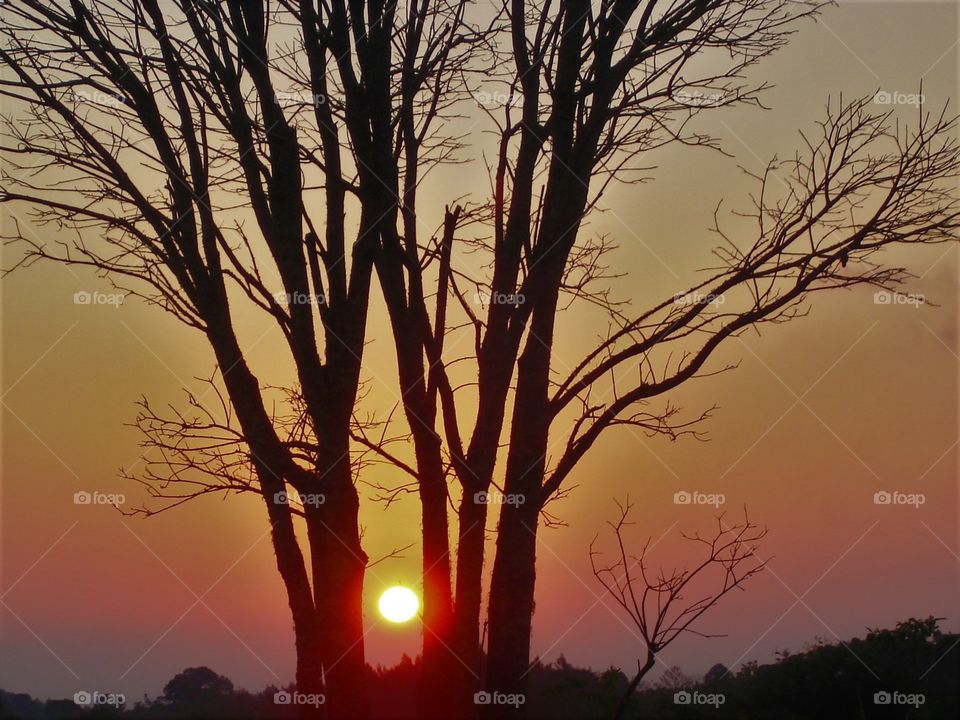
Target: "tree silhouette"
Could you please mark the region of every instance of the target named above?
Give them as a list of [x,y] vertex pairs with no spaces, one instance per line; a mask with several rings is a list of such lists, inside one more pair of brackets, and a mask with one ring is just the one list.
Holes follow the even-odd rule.
[[[140,422],[153,449],[162,449],[176,425],[194,435],[172,439],[173,463],[154,487],[171,505],[211,490],[255,491],[266,505],[279,572],[286,588],[296,636],[298,688],[305,693],[326,692],[329,710],[341,718],[366,715],[361,595],[367,558],[360,541],[351,434],[362,360],[372,273],[383,235],[398,216],[396,155],[415,156],[423,172],[445,160],[457,142],[440,137],[411,150],[394,132],[393,107],[399,100],[396,66],[405,68],[401,101],[417,122],[408,131],[432,138],[431,126],[457,97],[461,64],[473,34],[463,25],[463,1],[412,5],[406,17],[391,3],[183,0],[19,0],[5,4],[0,59],[9,72],[0,89],[12,109],[5,118],[10,137],[3,149],[8,158],[0,201],[26,205],[38,223],[67,230],[52,243],[40,242],[17,220],[11,233],[24,249],[22,265],[40,259],[93,268],[129,293],[157,306],[204,335],[215,357],[223,392],[220,407],[208,407],[198,395],[183,416],[157,417],[145,402]],[[259,313],[280,329],[287,357],[293,362],[308,444],[284,436],[267,393],[249,365],[235,330],[239,307]],[[230,457],[211,474],[207,463],[219,442]],[[201,460],[181,466],[182,451],[195,439]],[[306,524],[307,554],[294,533],[297,516]],[[432,597],[424,618],[429,627],[436,607]]]
[[[690,120],[719,107],[758,104],[765,83],[748,83],[749,71],[786,43],[799,22],[820,10],[819,2],[677,0],[673,2],[514,2],[496,4],[505,21],[493,34],[491,80],[503,105],[488,112],[499,137],[487,202],[448,206],[443,227],[414,254],[407,224],[392,242],[393,254],[411,259],[376,266],[393,324],[405,406],[420,468],[436,467],[440,452],[460,484],[452,643],[466,670],[458,669],[468,716],[470,691],[482,683],[491,692],[522,693],[529,664],[536,570],[537,532],[548,502],[561,496],[572,471],[605,431],[621,426],[672,438],[697,432],[711,410],[684,416],[669,398],[680,385],[731,368],[708,365],[718,347],[742,333],[803,316],[812,293],[861,285],[892,289],[911,277],[905,268],[883,265],[881,251],[897,244],[935,244],[953,240],[959,211],[951,186],[959,170],[953,118],[944,112],[919,114],[915,127],[901,126],[892,111],[874,112],[870,97],[830,101],[815,133],[804,134],[802,148],[788,159],[773,159],[758,176],[746,219],[752,223],[748,238],[729,236],[717,211],[715,264],[694,287],[680,289],[644,310],[631,313],[611,296],[605,256],[613,244],[581,231],[612,183],[641,180],[644,154],[674,142],[716,149],[717,139],[691,129]],[[609,328],[601,342],[570,363],[556,358],[553,348],[563,311],[573,302],[589,303],[608,312]],[[480,615],[487,499],[498,492],[517,501],[500,503],[489,605],[489,644],[485,678],[480,678]],[[423,504],[424,527],[443,528],[445,512],[439,497]],[[457,331],[472,334],[472,353],[445,353],[444,338]],[[482,710],[491,717],[521,715],[525,709],[490,705]],[[446,553],[445,534],[424,534],[424,545],[437,542],[436,558]],[[472,263],[458,263],[454,248],[472,252]],[[431,316],[423,300],[429,292],[437,299]],[[498,462],[503,468],[502,484],[493,480]],[[479,307],[469,301],[472,290],[484,300]],[[454,320],[447,296],[460,307]]]
[[[870,629],[865,637],[832,644],[821,641],[799,653],[783,652],[773,664],[746,663],[736,673],[724,671],[720,678],[717,664],[700,683],[675,666],[655,683],[635,694],[629,712],[632,717],[733,720],[745,717],[788,717],[800,720],[815,720],[826,716],[861,717],[879,720],[905,716],[934,720],[951,717],[958,705],[960,654],[956,652],[959,636],[939,630],[937,618],[899,622],[894,629]],[[50,700],[44,703],[25,694],[14,694],[0,689],[0,720],[61,720],[100,717],[122,717],[131,720],[169,720],[174,717],[195,720],[288,720],[291,707],[272,703],[278,688],[270,686],[258,693],[245,690],[227,690],[228,678],[219,678],[220,691],[207,696],[219,698],[216,705],[197,704],[192,690],[182,702],[163,697],[135,703],[119,711],[105,706],[83,709],[70,700]],[[555,720],[609,720],[629,680],[615,667],[602,672],[570,665],[562,655],[552,664],[535,663],[530,673],[530,693],[527,699],[533,717]],[[382,720],[403,720],[418,717],[415,699],[416,664],[405,656],[394,668],[370,670],[371,700]],[[676,690],[698,690],[725,695],[723,705],[678,705],[673,701]],[[899,688],[901,693],[923,693],[923,701],[918,707],[875,704],[872,694]],[[851,650],[868,665],[882,672],[882,683],[852,654]],[[203,668],[192,668],[179,673],[176,678]]]
[[206,704],[216,706],[217,701],[223,697],[231,695],[234,689],[233,684],[228,678],[218,675],[206,666],[200,667],[187,668],[173,678],[164,686],[163,699],[167,702],[183,705],[199,704]]
[[617,519],[608,523],[615,537],[618,554],[612,563],[603,564],[593,542],[590,549],[591,566],[595,576],[638,629],[645,656],[624,693],[614,716],[615,720],[622,718],[635,691],[657,660],[657,655],[685,632],[707,637],[711,636],[693,628],[694,624],[726,595],[763,570],[765,563],[759,560],[755,551],[767,533],[751,523],[745,511],[743,522],[728,524],[723,515],[717,516],[717,526],[713,535],[704,538],[698,533],[683,537],[704,548],[705,556],[690,569],[674,569],[669,573],[649,567],[648,553],[650,538],[636,557],[629,552],[624,535],[632,505],[628,498],[624,504],[617,502],[620,513]]
[[[522,693],[529,666],[538,531],[548,503],[563,495],[573,470],[605,431],[622,426],[673,438],[696,432],[710,410],[683,415],[670,394],[689,380],[726,370],[709,363],[719,347],[739,334],[800,316],[813,292],[865,285],[891,290],[910,276],[906,269],[882,264],[884,248],[953,240],[957,225],[955,121],[944,113],[923,113],[909,129],[862,98],[829,102],[819,127],[790,159],[773,161],[755,179],[749,238],[728,236],[718,211],[716,263],[698,283],[635,313],[612,295],[606,257],[614,242],[583,229],[611,185],[645,178],[644,155],[673,142],[718,149],[718,140],[692,128],[691,120],[719,107],[758,105],[766,84],[746,78],[821,6],[817,0],[499,0],[468,24],[466,0],[411,1],[402,9],[387,0],[224,0],[87,0],[8,0],[0,59],[12,74],[0,91],[13,105],[1,202],[25,205],[60,234],[51,248],[14,223],[25,257],[91,267],[204,334],[220,369],[216,404],[194,395],[181,413],[159,413],[145,400],[137,421],[159,458],[142,478],[170,506],[212,491],[258,492],[265,504],[296,633],[298,689],[328,694],[327,709],[337,717],[363,717],[366,710],[361,594],[367,560],[359,535],[357,473],[374,458],[393,463],[410,475],[419,494],[423,516],[424,652],[422,707],[427,716],[474,716],[473,691]],[[418,195],[425,173],[480,143],[455,129],[472,83],[497,90],[501,107],[483,109],[496,132],[488,198],[451,198],[436,232],[423,234]],[[398,391],[415,458],[391,450],[390,412],[359,420],[357,414],[368,305],[375,273],[390,315],[399,373]],[[275,404],[252,370],[235,331],[239,305],[255,311],[278,327],[297,376]],[[560,362],[553,349],[566,307],[589,302],[609,316],[606,335],[572,363]],[[481,677],[480,617],[488,500],[502,492],[490,595],[486,677]],[[449,476],[459,484],[455,551],[448,540]],[[483,709],[491,718],[524,713],[524,709],[492,704]],[[309,560],[294,531],[304,522]],[[453,352],[465,334],[472,349]]]

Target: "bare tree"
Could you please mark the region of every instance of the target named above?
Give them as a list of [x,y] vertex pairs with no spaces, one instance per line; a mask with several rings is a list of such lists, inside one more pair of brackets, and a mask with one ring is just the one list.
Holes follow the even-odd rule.
[[[812,11],[814,4],[773,2],[602,3],[596,8],[590,2],[529,3],[517,1],[496,4],[489,29],[493,59],[490,74],[505,99],[502,115],[488,111],[497,128],[496,160],[491,169],[492,196],[479,206],[452,206],[434,237],[419,243],[415,216],[417,165],[406,161],[402,225],[384,240],[385,252],[377,268],[393,324],[405,409],[416,449],[424,513],[424,542],[437,548],[430,554],[441,559],[448,552],[443,485],[432,480],[445,467],[453,471],[463,489],[458,511],[457,564],[453,625],[448,642],[462,661],[460,695],[469,702],[470,688],[479,682],[481,582],[487,507],[474,499],[487,495],[501,450],[501,434],[512,401],[514,433],[532,433],[530,437],[512,437],[506,453],[508,486],[519,465],[538,473],[536,458],[546,454],[547,391],[554,318],[560,293],[599,304],[626,324],[601,282],[611,277],[600,259],[612,246],[606,238],[578,240],[579,225],[614,178],[628,179],[634,157],[671,141],[710,145],[712,139],[686,131],[687,122],[705,107],[689,100],[709,90],[723,96],[716,106],[756,102],[760,87],[743,81],[743,71],[786,41],[792,21]],[[528,637],[532,599],[532,557],[525,548],[517,559],[531,576],[522,582],[503,581],[518,589],[517,626],[502,630],[515,638]],[[493,274],[486,278],[452,261],[455,235],[466,251],[489,252]],[[703,52],[729,50],[732,60],[725,70],[686,73],[689,60]],[[446,335],[463,331],[475,333],[473,357],[444,357]],[[467,360],[474,362],[477,382],[457,386],[448,368]],[[460,397],[474,395],[479,406],[472,430],[461,426]],[[530,501],[517,512],[535,525],[544,501],[528,486]],[[491,624],[491,673],[500,673],[500,621]],[[481,309],[469,302],[471,290],[490,299]],[[594,174],[601,178],[601,188],[590,198],[589,185]],[[431,292],[437,299],[431,315],[424,300]],[[503,544],[515,547],[509,522]],[[535,378],[517,368],[535,365]],[[475,229],[475,238],[464,238],[467,228]],[[523,671],[519,664],[511,670],[517,678]],[[526,346],[527,361],[517,364]]]
[[[22,265],[40,259],[88,267],[203,333],[215,357],[224,393],[216,413],[195,396],[189,415],[160,417],[145,402],[138,422],[148,431],[148,446],[167,454],[166,475],[143,478],[167,497],[184,500],[215,490],[256,490],[265,502],[278,566],[287,591],[296,637],[298,690],[327,693],[326,710],[338,717],[363,717],[367,711],[361,596],[366,562],[357,521],[356,458],[351,449],[373,267],[385,232],[399,211],[396,156],[414,158],[424,172],[448,159],[458,142],[454,137],[433,138],[429,124],[449,111],[473,36],[463,23],[464,2],[412,3],[404,17],[391,2],[225,0],[18,0],[5,3],[0,59],[7,71],[0,88],[9,108],[1,202],[26,206],[35,222],[59,232],[56,242],[42,242],[17,220],[9,233],[24,249]],[[294,367],[303,420],[299,436],[282,437],[283,423],[275,416],[234,332],[238,307],[264,314],[280,331]],[[398,134],[394,107],[400,105],[420,121]],[[308,554],[301,548],[294,528],[296,516],[307,524]],[[424,620],[449,611],[430,597]],[[291,508],[288,496],[324,499]]]
[[[441,453],[460,484],[452,644],[464,664],[462,698],[480,681],[479,637],[487,498],[492,487],[524,502],[501,503],[490,597],[486,689],[510,694],[523,691],[534,603],[537,531],[547,503],[561,495],[573,470],[604,431],[621,425],[673,438],[695,432],[710,410],[685,416],[670,401],[671,392],[687,381],[726,370],[708,365],[719,345],[743,332],[803,315],[812,292],[864,285],[892,288],[910,277],[905,268],[883,266],[880,251],[895,244],[934,244],[953,240],[960,216],[952,185],[958,169],[954,119],[944,113],[919,115],[914,128],[900,126],[891,112],[874,112],[868,98],[829,102],[824,120],[792,158],[769,163],[745,216],[754,223],[748,242],[726,236],[718,210],[716,264],[700,282],[636,314],[617,302],[605,288],[612,274],[602,259],[613,246],[609,239],[590,237],[582,228],[612,182],[633,182],[645,177],[643,156],[672,142],[718,149],[718,140],[693,129],[691,120],[722,106],[757,105],[766,84],[749,81],[753,68],[786,43],[799,22],[820,10],[820,3],[773,0],[651,0],[534,2],[514,0],[498,4],[492,28],[496,61],[489,82],[501,89],[502,107],[488,112],[500,138],[490,170],[491,193],[487,203],[449,207],[445,223],[428,242],[412,243],[406,225],[389,243],[398,261],[376,266],[393,320],[405,405],[419,459]],[[552,353],[561,312],[574,300],[606,309],[610,328],[602,341],[569,366]],[[472,352],[453,354],[445,335],[472,333]],[[521,714],[523,708],[485,707],[491,717]],[[429,292],[437,297],[433,316],[422,300]],[[488,299],[480,308],[470,301],[471,290]],[[494,481],[496,463],[503,462],[502,484]],[[472,426],[463,407],[478,408]],[[709,300],[723,296],[722,310]]]
[[647,539],[638,556],[631,554],[624,538],[625,528],[632,524],[628,519],[633,506],[628,498],[624,503],[617,502],[620,517],[607,523],[613,531],[617,551],[613,562],[604,563],[596,547],[597,537],[590,545],[590,560],[594,575],[635,626],[645,655],[622,698],[614,716],[615,720],[622,718],[637,687],[657,661],[657,655],[685,632],[705,637],[719,637],[696,630],[692,626],[727,594],[742,587],[747,580],[764,569],[766,563],[758,558],[755,551],[768,532],[751,523],[745,509],[743,522],[728,524],[723,513],[716,518],[716,528],[711,536],[703,537],[698,533],[684,537],[703,549],[704,557],[690,569],[654,570],[649,566],[648,555],[652,539]]
[[[685,381],[712,372],[705,365],[720,344],[746,330],[786,321],[804,313],[803,303],[812,292],[863,284],[890,289],[910,276],[903,268],[882,266],[876,259],[881,248],[897,243],[938,243],[953,240],[959,219],[957,200],[949,186],[959,167],[951,119],[942,115],[924,116],[913,131],[890,126],[890,114],[872,114],[865,98],[829,110],[818,137],[791,161],[772,163],[761,178],[754,213],[756,240],[749,248],[733,242],[717,227],[724,244],[715,251],[719,264],[710,278],[685,293],[686,298],[705,298],[682,304],[672,298],[622,324],[550,389],[550,355],[543,348],[545,334],[531,328],[525,353],[520,360],[505,491],[533,498],[532,507],[542,509],[604,430],[624,424],[672,436],[690,429],[690,423],[676,418],[667,394]],[[512,678],[529,648],[517,648],[515,637],[530,627],[516,611],[517,585],[532,589],[536,518],[531,509],[503,506],[491,599],[491,667],[497,668],[497,652],[510,669],[504,677]],[[571,405],[578,409],[558,458],[549,469],[546,464],[549,429]],[[540,386],[523,397],[525,356],[539,358],[528,371]],[[716,311],[708,300],[723,296],[731,303]],[[645,405],[656,398],[666,402],[658,412]],[[779,178],[787,184],[784,193],[770,187]],[[552,333],[552,321],[544,321]]]
[[[297,632],[299,686],[316,689],[323,667],[335,715],[363,715],[361,590],[366,559],[357,529],[357,450],[398,465],[413,478],[423,511],[425,709],[453,717],[474,715],[473,689],[521,692],[529,661],[539,521],[602,432],[622,425],[670,437],[696,432],[709,410],[685,416],[670,402],[671,391],[692,379],[724,370],[708,364],[719,346],[742,332],[797,317],[814,291],[865,285],[891,288],[910,277],[905,269],[881,264],[886,246],[946,242],[957,229],[955,123],[944,114],[923,114],[907,129],[863,99],[830,104],[820,128],[791,160],[773,162],[757,180],[749,241],[728,239],[718,218],[717,265],[696,285],[637,314],[609,292],[611,238],[591,236],[584,227],[612,183],[642,180],[647,153],[674,142],[718,149],[719,143],[690,122],[718,107],[758,105],[766,83],[750,81],[751,72],[821,6],[817,0],[503,0],[491,6],[480,30],[466,24],[464,0],[408,2],[404,11],[384,0],[175,2],[163,11],[156,0],[11,0],[0,59],[12,73],[0,91],[27,112],[11,119],[7,154],[16,160],[0,200],[29,205],[44,221],[79,233],[56,252],[13,229],[32,257],[93,266],[205,333],[217,360],[231,413],[164,418],[143,413],[147,428],[172,430],[157,450],[192,447],[191,477],[215,484],[248,483],[265,498]],[[417,198],[425,171],[454,159],[465,140],[437,120],[455,115],[469,83],[495,89],[507,100],[487,113],[497,135],[487,199],[453,198],[436,232],[425,234]],[[355,422],[372,273],[377,272],[393,328],[402,405],[415,459],[390,452],[383,417]],[[283,418],[273,413],[235,338],[233,308],[243,301],[278,325],[298,374]],[[599,343],[568,367],[553,355],[557,326],[571,302],[590,303],[609,314],[609,328]],[[487,499],[492,488],[524,501],[501,503],[490,594],[487,678],[480,679],[480,621]],[[289,488],[305,496],[321,493],[327,502],[301,508],[309,537],[309,571],[293,531],[294,509],[271,499]],[[455,585],[452,593],[448,513],[450,476],[459,484]],[[99,92],[117,100],[106,107],[85,101]],[[95,248],[87,236],[93,227],[107,232]],[[722,310],[697,298],[726,297]],[[491,717],[513,709],[490,706]]]

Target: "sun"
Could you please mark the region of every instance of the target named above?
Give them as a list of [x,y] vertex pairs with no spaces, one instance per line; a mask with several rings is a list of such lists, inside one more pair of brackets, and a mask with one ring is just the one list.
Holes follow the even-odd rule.
[[419,598],[411,589],[401,586],[394,586],[389,588],[381,594],[378,603],[379,612],[387,620],[394,623],[401,623],[409,621],[416,615],[419,608]]

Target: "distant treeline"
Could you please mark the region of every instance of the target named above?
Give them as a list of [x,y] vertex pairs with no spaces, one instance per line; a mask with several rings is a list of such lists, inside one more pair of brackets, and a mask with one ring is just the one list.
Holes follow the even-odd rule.
[[[631,719],[795,720],[908,718],[938,720],[960,716],[960,635],[940,632],[937,618],[904,621],[891,630],[873,630],[844,644],[819,641],[803,653],[780,653],[776,662],[765,665],[749,663],[732,673],[718,663],[699,682],[674,667],[655,684],[641,687],[631,700],[624,717]],[[102,703],[92,707],[80,706],[72,699],[43,701],[0,690],[0,720],[66,720],[96,718],[122,718],[126,720],[275,720],[297,717],[293,688],[269,687],[257,694],[235,689],[231,681],[204,667],[187,669],[168,682],[159,698],[133,702],[127,698],[125,708],[111,705],[109,695],[97,698]],[[556,663],[535,665],[524,704],[532,720],[608,720],[613,717],[630,679],[616,667],[600,673],[572,666],[561,657]],[[372,717],[376,720],[402,720],[418,718],[415,707],[419,664],[405,656],[395,668],[370,668]]]

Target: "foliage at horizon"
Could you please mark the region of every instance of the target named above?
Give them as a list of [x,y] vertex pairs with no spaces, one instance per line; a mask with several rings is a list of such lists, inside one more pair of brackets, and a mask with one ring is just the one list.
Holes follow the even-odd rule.
[[[901,621],[892,629],[868,629],[866,636],[839,643],[818,638],[803,652],[780,651],[772,664],[746,663],[734,674],[718,663],[699,681],[673,667],[655,683],[643,685],[632,701],[627,717],[648,720],[684,719],[744,720],[768,718],[783,720],[818,720],[824,717],[878,719],[893,718],[940,719],[953,716],[960,704],[960,635],[941,631],[938,617]],[[84,710],[69,700],[38,701],[29,696],[0,690],[0,720],[79,720],[89,718],[140,720],[276,720],[295,717],[295,707],[274,704],[273,696],[279,689],[271,685],[258,693],[235,689],[231,681],[206,667],[186,669],[166,684],[163,694],[155,699],[145,698],[122,712],[105,706]],[[600,672],[573,666],[562,655],[553,663],[536,662],[530,674],[530,690],[527,703],[531,718],[547,720],[609,720],[629,682],[624,672],[614,666]],[[373,717],[379,720],[405,720],[416,718],[416,686],[421,664],[404,655],[398,664],[390,668],[368,666]],[[725,702],[718,707],[674,704],[674,693],[684,690],[724,694]],[[925,701],[918,707],[873,704],[873,696],[879,691],[924,694]]]

